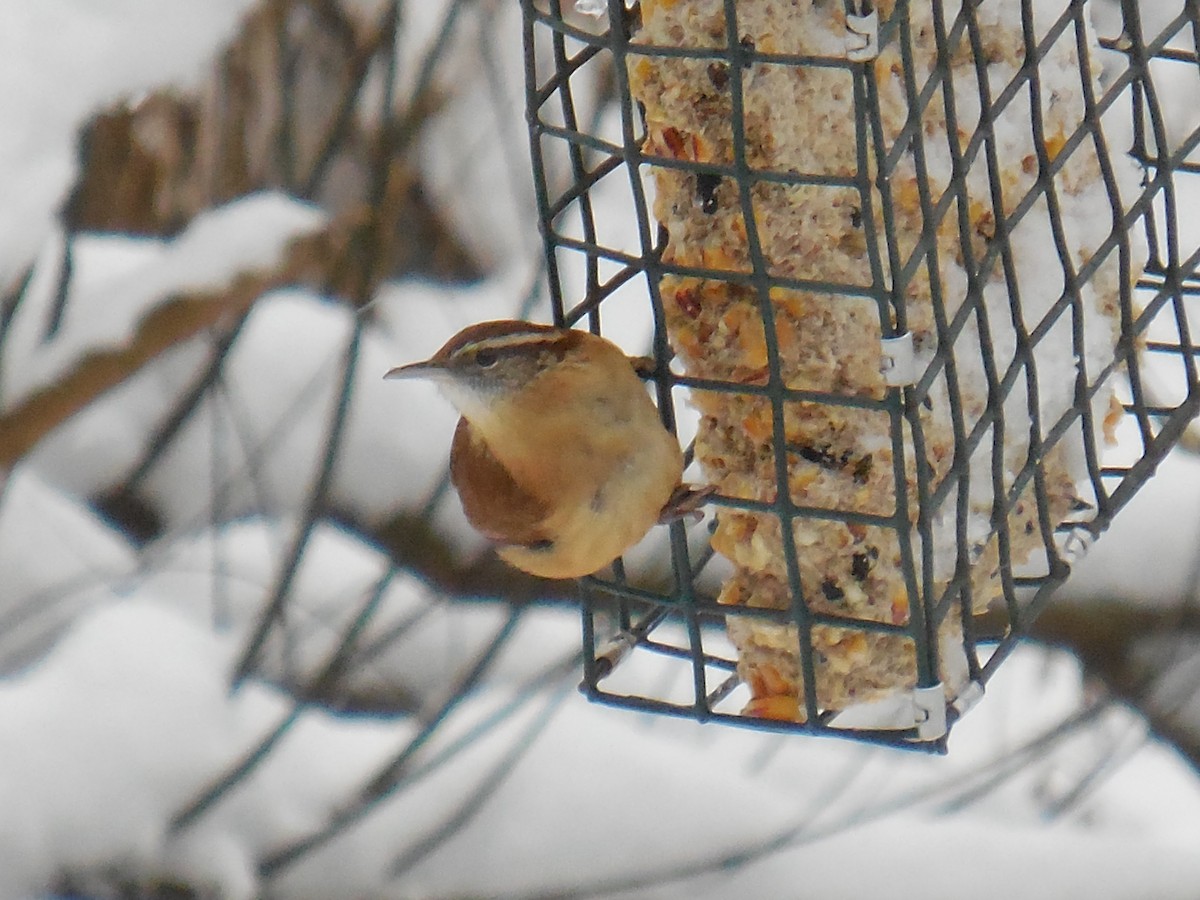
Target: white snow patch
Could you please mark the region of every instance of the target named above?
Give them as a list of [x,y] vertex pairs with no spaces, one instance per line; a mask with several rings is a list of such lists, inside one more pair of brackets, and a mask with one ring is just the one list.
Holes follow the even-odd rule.
[[201,5],[155,2],[151,0],[2,0],[0,6],[0,83],[6,86],[0,97],[0,197],[6,198],[0,216],[0,286],[9,284],[31,259],[46,236],[76,170],[76,133],[85,118],[101,106],[148,88],[192,82],[216,50],[231,37],[240,15],[252,6],[251,0],[212,0]]
[[0,485],[0,672],[24,665],[45,649],[49,641],[98,598],[108,593],[107,584],[133,572],[137,559],[125,538],[102,522],[82,504],[44,481],[26,467],[17,467]]
[[[60,873],[124,863],[134,872],[161,875],[168,849],[200,883],[218,886],[223,897],[254,897],[254,853],[295,836],[323,820],[405,729],[403,725],[361,720],[338,720],[312,711],[286,739],[261,773],[248,780],[196,830],[168,836],[168,821],[289,708],[285,700],[254,685],[230,697],[225,674],[230,663],[230,642],[145,600],[131,600],[101,609],[85,618],[41,665],[20,678],[0,683],[0,757],[6,762],[0,784],[0,843],[7,861],[0,868],[0,898],[29,897],[46,888]],[[209,857],[212,847],[224,847],[223,853]]]
[[223,289],[240,273],[268,271],[278,265],[290,240],[320,228],[325,218],[317,209],[274,192],[250,195],[197,215],[183,233],[171,241],[107,237],[82,237],[77,240],[76,271],[58,330],[47,340],[46,333],[52,296],[47,289],[37,302],[21,303],[5,348],[3,372],[7,404],[14,403],[36,389],[56,381],[85,354],[127,346],[139,324],[152,309],[173,294],[196,294]]
[[1071,576],[1059,590],[1059,596],[1075,601],[1097,598],[1104,600],[1123,599],[1128,602],[1169,609],[1194,601],[1197,548],[1200,544],[1200,459],[1188,452],[1177,451],[1165,457],[1156,474],[1145,483],[1088,554],[1073,566]]

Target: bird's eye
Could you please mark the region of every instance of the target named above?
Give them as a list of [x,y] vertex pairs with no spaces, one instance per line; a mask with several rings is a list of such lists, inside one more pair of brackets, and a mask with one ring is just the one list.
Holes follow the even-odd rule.
[[483,368],[489,368],[497,363],[497,355],[494,350],[482,349],[476,352],[474,356],[474,360],[477,365]]

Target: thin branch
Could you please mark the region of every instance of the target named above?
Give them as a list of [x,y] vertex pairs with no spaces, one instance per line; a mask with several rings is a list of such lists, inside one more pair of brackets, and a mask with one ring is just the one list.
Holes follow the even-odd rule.
[[341,388],[327,436],[325,449],[316,481],[311,492],[294,541],[276,583],[275,589],[260,616],[232,675],[232,686],[235,690],[252,672],[274,623],[283,617],[293,582],[317,522],[325,505],[345,431],[359,360],[359,351],[364,325],[361,319],[355,318],[345,356]]
[[290,244],[283,263],[270,273],[240,273],[226,290],[173,297],[148,311],[139,322],[132,337],[124,347],[93,352],[82,358],[56,382],[40,389],[0,417],[0,469],[12,467],[49,433],[170,349],[213,327],[242,315],[260,295],[273,288],[294,281],[299,273],[310,265],[318,235],[295,239]]
[[332,816],[325,826],[269,855],[260,865],[260,876],[270,878],[301,859],[314,849],[327,843],[359,821],[380,803],[400,788],[412,760],[430,741],[444,722],[465,698],[478,685],[514,632],[522,614],[521,609],[512,609],[505,623],[476,658],[473,664],[449,689],[441,702],[416,735],[409,740],[403,749],[374,776],[351,805]]
[[513,744],[480,779],[477,788],[438,826],[430,830],[396,859],[388,874],[393,878],[401,877],[456,835],[481,811],[511,775],[519,762],[549,725],[557,709],[573,690],[573,686],[565,681],[548,698],[533,720],[516,739]]

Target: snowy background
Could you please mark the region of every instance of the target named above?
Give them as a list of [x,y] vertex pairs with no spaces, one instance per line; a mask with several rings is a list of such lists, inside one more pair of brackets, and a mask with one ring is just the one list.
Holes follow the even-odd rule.
[[[332,29],[317,3],[0,0],[0,438],[9,468],[0,483],[0,900],[39,897],[469,897],[1194,897],[1200,880],[1200,784],[1186,737],[1199,731],[1200,639],[1193,630],[1200,540],[1200,462],[1183,450],[1172,456],[1071,579],[1061,605],[1093,623],[1128,623],[1136,642],[1114,642],[1145,690],[1132,695],[1098,679],[1114,673],[1087,655],[1033,643],[1015,652],[953,735],[948,758],[704,726],[590,706],[577,694],[579,615],[569,604],[494,567],[445,487],[445,456],[456,415],[429,389],[381,381],[389,366],[426,356],[465,323],[524,312],[546,317],[524,131],[520,12],[514,1],[400,3],[343,0],[351,31]],[[254,190],[218,189],[209,169],[182,187],[153,228],[84,227],[80,132],[98,112],[195,97],[211,112],[213,73],[288,73],[299,98],[332,121],[321,91],[344,74],[345,53],[295,60],[277,48],[314,32],[375,46],[357,93],[363,128],[316,188],[293,170],[317,159],[308,131],[239,133],[285,161],[242,180]],[[389,263],[367,285],[309,269],[327,248],[356,247],[364,197],[394,201]],[[414,125],[389,145],[403,161],[374,195],[369,137],[381,111]],[[1183,135],[1194,127],[1196,72],[1163,73],[1163,99]],[[402,252],[434,227],[453,237],[454,261],[428,267]],[[72,413],[20,453],[18,427],[64,402]],[[612,322],[626,348],[642,353],[646,323]],[[228,52],[252,13],[267,41]],[[246,650],[269,607],[282,616],[250,659]],[[249,122],[279,114],[280,95],[263,90]],[[147,125],[140,138],[166,156],[172,141]]]

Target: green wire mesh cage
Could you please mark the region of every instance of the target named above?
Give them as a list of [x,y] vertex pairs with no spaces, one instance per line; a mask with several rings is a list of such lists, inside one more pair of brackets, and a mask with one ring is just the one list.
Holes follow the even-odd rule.
[[706,522],[670,526],[668,575],[616,565],[584,582],[585,693],[600,702],[686,717],[942,750],[951,724],[969,706],[1080,556],[1185,433],[1198,405],[1190,320],[1199,251],[1186,214],[1200,131],[1181,129],[1168,99],[1197,84],[1198,5],[1070,0],[883,2],[792,0],[523,0],[532,158],[555,322],[607,334],[633,318],[652,323],[657,399],[665,421],[688,441],[694,476],[717,487]]

